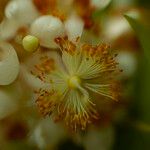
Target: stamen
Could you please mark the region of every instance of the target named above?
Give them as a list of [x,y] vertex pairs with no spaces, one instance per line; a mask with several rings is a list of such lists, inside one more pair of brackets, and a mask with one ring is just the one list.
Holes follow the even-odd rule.
[[34,68],[34,70],[30,72],[44,82],[48,82],[46,81],[45,80],[45,75],[48,74],[49,74],[55,70],[55,63],[54,59],[50,58],[47,57],[49,56],[45,56],[41,57],[41,62],[40,63],[35,65]]

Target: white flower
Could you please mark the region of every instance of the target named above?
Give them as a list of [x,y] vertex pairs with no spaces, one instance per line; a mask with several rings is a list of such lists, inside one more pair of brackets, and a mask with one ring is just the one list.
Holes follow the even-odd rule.
[[[93,120],[98,119],[98,113],[96,110],[93,98],[89,95],[93,92],[112,99],[116,100],[118,95],[118,87],[114,84],[113,79],[114,81],[114,75],[120,71],[117,68],[117,64],[114,58],[116,56],[111,56],[108,50],[108,45],[99,45],[94,47],[86,44],[81,47],[78,47],[71,42],[66,38],[57,38],[56,41],[60,46],[62,50],[62,63],[64,66],[60,68],[56,68],[55,66],[51,66],[47,65],[43,61],[38,68],[38,72],[40,69],[39,78],[45,82],[50,84],[52,86],[52,90],[44,90],[42,89],[37,92],[38,97],[36,102],[40,112],[45,116],[50,115],[52,112],[56,116],[55,119],[58,120],[63,120],[70,127],[75,131],[78,127],[84,129],[85,129],[88,123],[91,123]],[[49,67],[47,71],[47,69],[46,65],[50,66]]]

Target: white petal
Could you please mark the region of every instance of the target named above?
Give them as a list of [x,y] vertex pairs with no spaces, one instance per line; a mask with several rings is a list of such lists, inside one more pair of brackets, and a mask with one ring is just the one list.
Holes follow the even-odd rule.
[[15,111],[17,107],[17,105],[12,98],[12,97],[7,91],[1,90],[0,93],[0,120],[6,117]]
[[126,13],[127,15],[137,20],[140,20],[142,18],[142,14],[141,14],[140,10],[136,9],[132,9],[127,12]]
[[46,89],[50,89],[49,85],[50,87],[50,85],[43,82],[41,80],[30,73],[25,66],[22,65],[21,68],[21,75],[23,79],[24,79],[28,86],[30,86],[31,89],[36,90],[41,89],[39,88]]
[[59,54],[55,51],[48,51],[45,53],[37,51],[38,52],[36,52],[24,62],[24,65],[21,65],[21,76],[26,83],[29,87],[35,90],[41,88],[49,89],[51,88],[50,83],[47,83],[47,84],[43,82],[38,78],[31,74],[31,70],[32,71],[34,72],[35,66],[36,65],[41,63],[40,59],[42,55],[45,56],[45,55],[49,57],[50,58],[54,59],[56,67],[62,68],[61,58],[60,58]]
[[18,23],[20,24],[18,25],[25,25],[30,24],[33,20],[37,18],[39,14],[34,5],[32,2],[32,0],[13,0],[9,2],[6,7],[5,12],[5,16],[9,19],[13,19]]
[[127,32],[131,31],[131,29],[128,23],[124,18],[120,17],[111,17],[113,18],[109,19],[108,23],[107,21],[106,23],[103,30],[104,30],[104,33],[107,39],[108,38],[111,42],[111,40],[115,40],[123,34],[125,34]]
[[45,47],[52,48],[57,48],[57,46],[54,40],[56,38],[64,35],[64,26],[60,19],[56,17],[48,15],[40,17],[39,18],[35,20],[31,26],[30,32],[32,32],[30,33],[40,39],[40,44]]
[[35,127],[30,137],[29,136],[29,140],[37,146],[40,148],[38,149],[44,150],[42,149],[47,149],[47,145],[49,145],[48,148],[50,145],[51,149],[55,149],[53,148],[57,146],[56,145],[66,136],[65,130],[58,124],[55,124],[52,120],[48,119],[43,119],[45,120],[40,120],[40,121]]
[[8,19],[6,18],[1,22],[0,27],[0,40],[8,40],[14,37],[19,27],[18,23],[13,19]]
[[0,45],[0,85],[6,85],[10,84],[17,78],[19,71],[19,63],[17,55],[14,49],[10,44],[3,42],[1,42]]
[[76,39],[79,37],[81,37],[83,30],[84,26],[84,22],[79,17],[75,16],[71,16],[67,21],[66,19],[65,25],[65,29],[69,39],[70,40],[74,42],[76,42]]
[[48,58],[50,58],[54,59],[56,67],[63,68],[62,61],[61,62],[61,57],[57,51],[44,51],[46,52],[42,51],[36,51],[32,56],[27,58],[24,63],[24,64],[28,69],[28,71],[30,71],[34,69],[35,65],[40,64],[41,60],[41,57],[44,56],[48,56]]

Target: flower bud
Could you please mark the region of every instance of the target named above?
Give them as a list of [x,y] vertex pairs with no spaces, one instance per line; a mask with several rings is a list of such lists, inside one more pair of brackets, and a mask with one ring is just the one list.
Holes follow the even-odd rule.
[[23,25],[27,25],[31,23],[32,21],[38,17],[38,12],[32,2],[32,0],[14,0],[10,1],[6,7],[5,12],[5,14],[6,18],[10,19],[14,19],[18,24],[22,26]]
[[57,48],[57,46],[54,40],[56,38],[64,35],[64,26],[60,19],[56,17],[48,15],[40,17],[39,18],[35,20],[31,26],[30,33],[31,31],[31,35],[33,35],[37,37],[38,38],[39,38],[41,46],[43,46],[49,48]]
[[35,37],[30,35],[28,35],[24,37],[22,43],[25,50],[29,52],[33,52],[37,50],[39,46],[39,42],[38,38]]
[[69,18],[65,23],[65,29],[69,40],[73,41],[74,43],[78,37],[81,37],[83,31],[84,25],[84,23],[79,17],[73,16]]

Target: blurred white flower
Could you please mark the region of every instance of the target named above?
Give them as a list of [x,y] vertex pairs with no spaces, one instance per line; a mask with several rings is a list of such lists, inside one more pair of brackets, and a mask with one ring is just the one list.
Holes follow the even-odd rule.
[[142,16],[141,12],[137,9],[132,9],[130,10],[125,14],[137,20],[139,20],[143,17]]
[[51,120],[50,119],[48,120],[42,120],[37,124],[32,133],[29,140],[31,141],[29,142],[35,143],[38,147],[38,148],[42,150],[45,149],[54,149],[59,142],[60,141],[65,138],[66,134],[64,129],[60,125],[56,124]]
[[104,34],[107,38],[108,39],[111,41],[115,40],[123,34],[127,32],[132,31],[131,28],[128,23],[125,19],[126,18],[119,17],[120,16],[116,17],[111,17],[106,23],[103,30],[104,30]]
[[133,52],[129,51],[120,51],[118,56],[117,59],[118,62],[120,67],[121,68],[123,69],[122,76],[127,77],[132,77],[135,72],[137,68],[138,63],[137,60],[136,56]]
[[104,8],[109,5],[112,0],[91,0],[91,5],[97,8],[97,9],[101,9]]
[[9,44],[4,42],[0,42],[0,85],[6,85],[10,84],[17,78],[19,71],[19,62],[15,49]]

